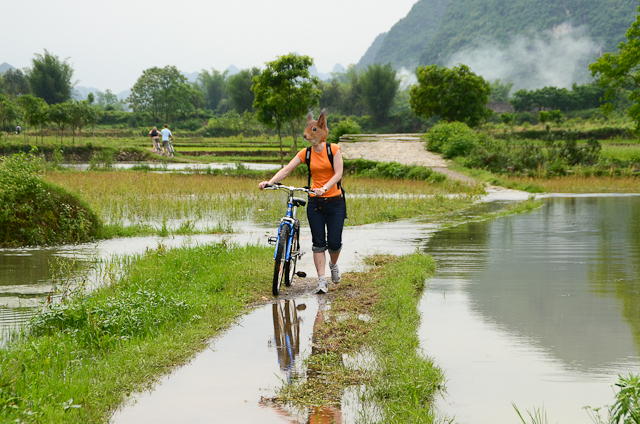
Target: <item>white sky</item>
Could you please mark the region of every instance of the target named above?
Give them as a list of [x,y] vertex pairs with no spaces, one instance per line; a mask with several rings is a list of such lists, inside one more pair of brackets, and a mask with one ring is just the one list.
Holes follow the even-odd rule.
[[396,22],[407,15],[416,0],[328,0],[311,2],[306,0],[102,0],[4,0],[2,6],[2,34],[0,42],[0,63],[6,62],[17,68],[29,67],[35,53],[43,54],[44,48],[61,59],[68,58],[74,69],[74,76],[80,86],[110,89],[116,93],[131,88],[144,69],[157,66],[175,65],[180,71],[191,72],[214,68],[222,71],[232,64],[241,69],[259,66],[282,55],[294,52],[312,57],[319,72],[329,73],[338,62],[345,66],[358,62],[378,34],[388,31]]

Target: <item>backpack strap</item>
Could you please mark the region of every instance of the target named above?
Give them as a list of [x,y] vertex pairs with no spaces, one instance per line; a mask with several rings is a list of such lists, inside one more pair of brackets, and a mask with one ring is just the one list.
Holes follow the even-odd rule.
[[[333,155],[330,142],[326,142],[327,155],[332,167],[332,168],[335,171],[333,160]],[[341,190],[342,193],[341,181],[340,179],[337,183],[337,187]]]
[[308,168],[308,182],[307,186],[310,190],[311,186],[311,173],[310,166],[311,150],[311,146],[309,146],[306,150],[306,158],[305,162]]

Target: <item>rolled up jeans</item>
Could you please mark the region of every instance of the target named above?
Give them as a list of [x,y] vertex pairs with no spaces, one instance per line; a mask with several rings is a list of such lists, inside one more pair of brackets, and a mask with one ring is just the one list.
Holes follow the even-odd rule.
[[328,249],[330,253],[335,253],[340,252],[342,245],[342,233],[346,212],[346,205],[344,197],[335,200],[331,199],[317,198],[310,197],[307,208],[307,215],[312,235],[312,251],[319,253],[326,251]]

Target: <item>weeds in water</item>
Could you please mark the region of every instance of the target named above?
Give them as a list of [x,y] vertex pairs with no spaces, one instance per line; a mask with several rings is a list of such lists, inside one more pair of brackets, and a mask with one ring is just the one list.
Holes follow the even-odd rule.
[[619,389],[615,396],[615,401],[613,405],[605,407],[608,415],[607,419],[603,419],[600,415],[601,408],[597,408],[585,407],[585,409],[595,424],[640,424],[640,375],[635,375],[630,373],[628,377],[618,376],[618,382],[614,385]]
[[[530,420],[530,424],[547,424],[548,422],[546,412],[543,407],[541,408],[534,408],[534,412],[526,411],[529,416]],[[523,424],[528,424],[526,420],[520,412],[515,403],[512,402],[512,405],[519,417]]]

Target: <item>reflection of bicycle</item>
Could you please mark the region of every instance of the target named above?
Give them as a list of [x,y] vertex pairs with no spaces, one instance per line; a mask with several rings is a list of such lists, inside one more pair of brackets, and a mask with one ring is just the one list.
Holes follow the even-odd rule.
[[296,216],[297,207],[306,205],[306,200],[299,198],[293,196],[296,191],[311,193],[312,191],[307,188],[300,188],[284,186],[279,183],[272,185],[266,185],[265,189],[277,189],[286,190],[288,194],[287,211],[285,217],[281,218],[280,224],[277,237],[269,237],[268,242],[276,246],[274,257],[273,293],[276,297],[279,293],[283,279],[287,287],[291,285],[294,274],[304,278],[306,274],[302,272],[296,273],[296,267],[297,261],[303,254],[300,250],[299,237],[300,223]]
[[279,365],[281,370],[287,373],[287,377],[289,380],[295,368],[294,366],[295,360],[299,353],[300,347],[299,320],[297,314],[295,301],[291,300],[287,300],[272,305],[274,332]]

